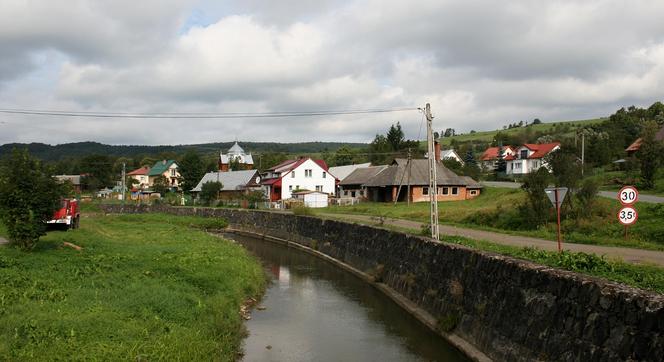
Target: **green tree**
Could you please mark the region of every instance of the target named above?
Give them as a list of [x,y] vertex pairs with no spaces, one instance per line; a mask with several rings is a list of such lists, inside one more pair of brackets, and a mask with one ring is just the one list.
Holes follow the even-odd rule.
[[569,145],[549,154],[546,159],[553,174],[553,177],[556,187],[567,187],[571,193],[574,193],[580,180],[582,179],[580,161],[577,156],[573,147]]
[[113,178],[114,174],[113,169],[114,162],[109,156],[97,154],[94,154],[83,157],[80,161],[80,172],[87,175],[82,181],[84,188],[94,191],[106,187],[113,186]]
[[404,133],[399,122],[397,122],[396,127],[393,123],[387,133],[386,138],[391,147],[392,151],[396,151],[401,149],[405,139]]
[[179,171],[186,189],[192,189],[202,179],[205,174],[205,165],[202,159],[196,150],[190,149],[185,152],[178,162]]
[[506,174],[506,170],[507,166],[505,158],[505,151],[504,147],[501,144],[499,147],[498,158],[494,172],[495,179],[497,180],[501,178]]
[[370,160],[375,165],[379,165],[387,163],[394,156],[390,153],[393,151],[390,143],[384,135],[379,135],[377,134],[374,139],[369,146]]
[[343,146],[336,151],[334,158],[334,164],[338,166],[344,165],[348,165],[353,163],[353,154],[351,150],[347,147]]
[[7,229],[9,239],[25,250],[32,249],[46,230],[45,221],[50,220],[59,206],[66,187],[58,183],[49,175],[45,172],[40,162],[32,158],[25,149],[21,151],[14,149],[10,157],[0,164],[0,216]]
[[481,171],[475,159],[473,149],[468,149],[464,158],[463,174],[472,178],[476,180],[479,178]]
[[210,205],[213,201],[218,199],[219,193],[223,188],[223,183],[216,181],[218,182],[207,182],[202,185],[201,190],[199,196],[201,200],[204,205]]
[[529,225],[536,227],[545,223],[548,218],[549,209],[551,208],[551,204],[545,192],[545,188],[548,187],[549,179],[549,171],[543,167],[537,171],[526,176],[522,185],[522,189],[526,192],[526,199],[524,204],[522,204],[520,210],[526,220],[529,220]]
[[462,164],[455,159],[451,158],[446,158],[441,161],[443,165],[444,166],[457,174],[462,173],[462,168],[463,168]]
[[168,180],[165,176],[161,175],[156,177],[153,183],[152,189],[163,197],[164,196],[168,193],[170,189],[170,185]]
[[652,189],[655,184],[655,176],[660,165],[661,161],[661,155],[664,150],[662,146],[662,142],[656,140],[656,135],[659,129],[659,125],[653,120],[649,120],[644,123],[641,139],[642,141],[637,156],[640,162],[642,187],[645,189]]

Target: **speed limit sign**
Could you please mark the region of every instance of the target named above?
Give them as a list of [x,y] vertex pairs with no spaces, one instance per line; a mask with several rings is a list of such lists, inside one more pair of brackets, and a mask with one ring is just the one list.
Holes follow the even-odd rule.
[[620,223],[626,226],[634,224],[638,218],[638,214],[636,210],[632,207],[630,206],[626,206],[621,209],[618,213],[618,219]]
[[623,205],[631,205],[638,201],[638,192],[636,188],[632,186],[624,186],[618,193],[618,199],[621,203]]

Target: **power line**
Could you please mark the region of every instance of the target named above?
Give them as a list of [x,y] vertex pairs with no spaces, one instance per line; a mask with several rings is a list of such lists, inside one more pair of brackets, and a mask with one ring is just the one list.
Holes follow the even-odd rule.
[[137,113],[99,112],[73,111],[44,110],[28,109],[0,109],[0,113],[45,116],[76,117],[105,118],[129,118],[152,119],[228,119],[251,118],[305,117],[314,116],[347,115],[357,114],[388,113],[414,111],[418,109],[415,107],[407,107],[403,108],[367,109],[335,110],[299,111],[286,112],[236,113]]

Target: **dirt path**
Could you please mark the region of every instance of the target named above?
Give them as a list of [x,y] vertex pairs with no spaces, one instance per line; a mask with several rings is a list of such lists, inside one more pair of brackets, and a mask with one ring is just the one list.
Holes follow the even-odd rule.
[[[544,250],[557,251],[557,242],[543,239],[505,234],[494,232],[478,230],[445,225],[440,225],[440,230],[441,234],[460,236],[472,239],[489,241],[500,244],[520,247],[533,246]],[[655,264],[664,267],[664,252],[618,247],[568,243],[564,243],[563,248],[567,250],[592,254],[605,255],[608,257],[621,259],[626,262],[638,264],[643,263]],[[377,222],[375,217],[366,215],[334,214],[319,214],[324,217],[374,224]],[[420,230],[422,223],[408,220],[386,218],[384,223],[398,227]]]
[[8,244],[9,242],[9,241],[0,236],[0,246],[5,245],[3,244]]

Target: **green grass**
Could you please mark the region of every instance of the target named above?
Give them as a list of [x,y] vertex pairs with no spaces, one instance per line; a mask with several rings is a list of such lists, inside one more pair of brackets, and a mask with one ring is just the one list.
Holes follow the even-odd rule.
[[[504,130],[500,129],[496,130],[462,134],[452,137],[446,137],[441,139],[441,144],[444,146],[449,146],[453,140],[460,142],[476,141],[491,142],[499,131],[508,134],[518,133],[526,129],[524,126],[519,128],[515,128]],[[602,122],[605,119],[594,119],[570,121],[564,121],[548,123],[544,123],[527,126],[534,131],[545,132],[550,130],[555,126],[553,125],[562,123],[569,125],[573,128],[578,128]]]
[[[243,335],[239,307],[247,297],[261,293],[265,284],[264,274],[258,262],[247,254],[240,246],[210,235],[199,229],[210,225],[207,219],[150,214],[146,215],[104,216],[84,217],[79,230],[49,232],[31,253],[7,247],[0,248],[0,360],[235,360]],[[64,240],[83,247],[81,252],[61,246]]]
[[[630,228],[630,238],[624,241],[623,228],[617,221],[615,216],[620,207],[618,201],[598,197],[597,204],[598,214],[586,220],[579,220],[568,218],[563,214],[563,225],[564,240],[568,242],[597,245],[619,246],[652,250],[664,250],[664,210],[660,206],[641,203],[636,206],[639,216],[638,222]],[[555,218],[548,224],[537,229],[527,230],[508,226],[517,215],[518,205],[524,202],[525,193],[519,189],[495,188],[485,187],[480,196],[475,199],[457,202],[438,202],[440,223],[463,227],[552,240],[556,240],[556,229]],[[317,211],[322,213],[359,214],[411,220],[421,222],[429,222],[429,206],[428,202],[413,203],[409,206],[405,203],[374,203],[368,202],[350,206],[333,206]],[[491,226],[496,214],[505,219],[501,228]]]

